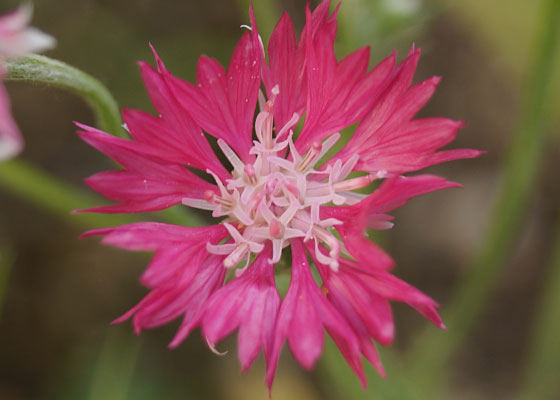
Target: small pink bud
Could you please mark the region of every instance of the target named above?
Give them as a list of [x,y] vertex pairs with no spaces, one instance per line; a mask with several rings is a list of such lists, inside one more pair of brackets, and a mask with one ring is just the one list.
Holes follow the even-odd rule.
[[319,153],[322,149],[322,143],[317,141],[315,141],[311,144],[311,148],[314,152]]
[[283,235],[283,226],[279,223],[277,219],[273,219],[269,224],[269,233],[272,237],[277,238],[281,238]]

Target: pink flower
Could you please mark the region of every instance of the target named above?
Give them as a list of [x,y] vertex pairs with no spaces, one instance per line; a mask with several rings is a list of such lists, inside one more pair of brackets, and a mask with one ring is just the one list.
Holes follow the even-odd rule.
[[4,59],[11,57],[16,57],[27,53],[38,52],[53,47],[55,43],[54,39],[50,36],[45,34],[34,28],[28,26],[32,13],[32,9],[30,5],[26,4],[16,10],[4,15],[0,15],[0,161],[10,158],[18,154],[21,150],[23,146],[23,140],[18,128],[11,115],[10,102],[2,82],[2,80],[6,72],[2,64]]
[[[481,152],[469,149],[437,151],[453,139],[462,123],[443,118],[413,119],[417,111],[429,100],[438,81],[434,78],[410,87],[419,54],[414,48],[403,62],[396,66],[394,54],[368,72],[369,49],[362,49],[337,62],[333,48],[336,31],[336,12],[329,15],[329,1],[324,1],[312,12],[306,9],[306,24],[298,42],[289,18],[285,13],[271,36],[266,58],[251,9],[251,31],[245,33],[234,52],[227,71],[216,60],[203,56],[198,62],[197,85],[175,78],[155,53],[157,69],[140,62],[143,79],[158,116],[126,109],[123,115],[132,140],[124,140],[80,124],[81,138],[122,165],[124,169],[96,174],[86,181],[92,188],[118,203],[84,211],[107,212],[135,212],[160,210],[179,204],[211,211],[219,224],[204,228],[192,228],[152,223],[137,224],[91,231],[85,235],[104,235],[103,242],[131,250],[154,250],[156,255],[140,281],[152,291],[116,323],[132,317],[136,332],[182,317],[183,322],[170,346],[177,346],[198,325],[212,350],[221,339],[238,329],[239,359],[245,371],[262,348],[267,362],[267,384],[271,387],[283,344],[286,340],[296,359],[306,368],[312,368],[322,351],[325,328],[365,386],[362,355],[384,374],[374,341],[387,346],[394,338],[394,326],[389,301],[406,302],[439,327],[444,328],[433,300],[387,272],[394,261],[364,236],[365,229],[389,229],[392,225],[390,212],[413,197],[458,185],[433,175],[401,176],[439,162],[478,156]],[[291,246],[291,284],[282,301],[274,283],[275,267]],[[331,158],[326,155],[340,137],[338,131],[357,122],[358,128],[346,146]],[[212,137],[230,165],[222,166],[203,132]],[[381,185],[369,195],[356,192],[383,178]],[[312,277],[312,269],[317,268],[322,286]],[[306,115],[299,133],[294,132],[302,116]],[[260,93],[261,79],[266,93]]]

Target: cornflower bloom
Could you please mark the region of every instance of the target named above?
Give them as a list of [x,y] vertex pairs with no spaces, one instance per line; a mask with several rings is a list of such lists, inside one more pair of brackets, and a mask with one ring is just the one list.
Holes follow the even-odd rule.
[[28,26],[32,15],[32,8],[28,3],[9,13],[0,16],[0,161],[10,158],[18,154],[21,150],[23,146],[23,140],[20,132],[12,117],[10,108],[10,102],[2,81],[6,73],[2,62],[7,58],[20,56],[29,53],[41,51],[50,48],[54,46],[55,40],[50,36],[41,32],[34,28]]
[[[118,162],[125,169],[98,173],[85,180],[91,187],[118,204],[83,210],[104,213],[156,211],[179,204],[210,211],[220,223],[204,227],[188,227],[149,222],[88,231],[84,236],[102,235],[104,243],[131,250],[156,251],[141,281],[151,292],[115,323],[131,318],[135,331],[156,327],[182,316],[182,322],[169,347],[177,346],[198,326],[212,350],[218,342],[238,328],[238,357],[245,371],[262,349],[267,363],[267,385],[272,386],[280,352],[286,339],[296,359],[306,368],[312,368],[322,350],[325,328],[364,385],[366,381],[361,360],[362,355],[384,375],[374,341],[387,346],[394,338],[394,327],[389,300],[406,302],[439,327],[445,328],[436,311],[436,302],[389,273],[394,260],[365,237],[365,229],[387,229],[393,225],[388,213],[415,196],[458,185],[430,174],[403,178],[402,174],[446,161],[477,156],[480,152],[468,149],[437,151],[452,140],[463,123],[443,118],[412,119],[433,93],[440,79],[435,78],[410,86],[420,52],[413,48],[404,61],[397,65],[394,53],[368,72],[369,48],[360,49],[338,62],[334,52],[337,10],[329,15],[329,1],[324,1],[312,12],[306,8],[306,24],[297,42],[290,18],[285,13],[270,37],[267,61],[251,9],[251,26],[236,46],[227,71],[214,58],[199,58],[196,85],[172,76],[154,50],[157,69],[140,62],[142,78],[158,115],[127,109],[122,114],[132,140],[121,139],[81,124],[80,138]],[[291,283],[282,300],[275,284],[275,271],[291,270]],[[345,146],[335,154],[329,152],[340,138],[339,130],[357,123],[357,128]],[[369,196],[356,191],[378,180],[383,181]],[[209,138],[228,161],[225,167],[214,153]],[[321,287],[313,276],[309,256],[319,273]],[[291,268],[282,265],[283,254],[291,255]]]

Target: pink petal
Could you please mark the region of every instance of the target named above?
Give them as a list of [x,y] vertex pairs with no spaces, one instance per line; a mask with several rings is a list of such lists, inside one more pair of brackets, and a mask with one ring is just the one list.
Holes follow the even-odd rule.
[[[375,103],[383,88],[386,80],[394,65],[394,55],[388,58],[368,73],[369,49],[365,48],[352,53],[338,64],[334,52],[334,40],[336,25],[332,23],[319,25],[316,37],[311,37],[311,30],[306,31],[307,37],[306,55],[307,63],[308,89],[306,119],[303,129],[298,138],[296,145],[300,151],[305,150],[308,145],[314,141],[319,141],[327,136],[344,128],[358,121]],[[312,19],[308,11],[307,20]]]
[[[194,324],[199,320],[198,315],[208,297],[219,287],[223,284],[223,280],[225,276],[225,269],[222,262],[224,258],[211,255],[200,265],[194,265],[188,264],[189,268],[196,268],[196,273],[191,274],[190,280],[176,282],[175,286],[162,286],[153,290],[134,309],[133,324],[137,333],[143,329],[157,327],[183,315],[183,322],[177,334],[173,340],[172,345],[176,346],[186,336],[185,325]],[[114,322],[121,322],[130,316],[129,312]]]
[[223,238],[227,235],[227,231],[222,224],[202,227],[189,227],[153,222],[142,222],[108,228],[103,228],[91,230],[84,233],[81,237],[87,237],[99,235],[104,235],[103,243],[134,251],[148,251],[155,250],[163,246],[173,246],[180,243],[213,241],[219,238]]
[[274,117],[277,131],[283,127],[291,118],[295,112],[301,117],[304,112],[307,87],[305,65],[305,52],[303,46],[297,46],[292,22],[288,14],[284,13],[269,39],[268,51],[270,67],[263,63],[263,81],[269,98],[273,97],[272,89],[278,84],[279,92],[274,101]]
[[12,117],[11,112],[10,101],[5,89],[1,81],[4,74],[0,65],[0,161],[2,161],[13,157],[20,153],[23,147],[23,140],[20,131]]
[[149,156],[144,149],[145,145],[133,141],[120,139],[99,130],[78,124],[84,130],[78,132],[79,136],[89,144],[119,162],[127,170],[105,172],[96,174],[86,180],[91,187],[108,198],[123,203],[119,205],[90,208],[83,211],[98,212],[131,212],[160,210],[178,204],[184,197],[197,198],[203,198],[206,190],[217,191],[216,186],[207,182],[180,165],[168,164],[158,161]]
[[267,356],[270,349],[274,325],[280,302],[280,298],[274,280],[274,267],[267,261],[271,256],[270,246],[267,246],[259,255],[252,265],[239,277],[234,279],[216,292],[209,300],[203,312],[202,328],[207,341],[212,345],[216,343],[239,327],[238,341],[239,357],[243,370],[248,369],[262,346]]
[[164,78],[170,75],[153,48],[152,48],[158,67],[158,72],[146,63],[139,63],[143,80],[154,106],[161,116],[156,117],[140,111],[126,109],[123,113],[123,118],[132,136],[139,141],[147,145],[151,155],[159,157],[163,161],[188,165],[205,171],[209,168],[223,179],[227,179],[229,175],[212,150],[206,138],[187,110],[185,110],[175,98],[168,84],[169,79]]
[[418,120],[412,119],[433,95],[440,78],[434,77],[410,87],[420,52],[413,48],[407,59],[395,69],[383,92],[372,109],[362,120],[353,136],[344,148],[326,164],[331,164],[339,159],[344,162],[357,153],[360,157],[355,169],[372,173],[383,172],[387,177],[421,169],[434,164],[460,158],[475,158],[480,152],[468,149],[453,151],[449,154],[444,153],[441,157],[436,151],[453,140],[463,123],[441,118]]
[[29,27],[32,13],[32,6],[29,4],[24,4],[17,9],[6,14],[0,15],[0,58],[13,57],[17,57],[29,53],[34,53],[49,49],[55,46],[56,42],[54,38],[32,27]]
[[314,249],[308,246],[308,250],[312,255],[327,289],[328,297],[341,313],[346,317],[357,332],[363,331],[380,343],[384,345],[390,344],[394,338],[394,325],[391,308],[387,300],[377,294],[372,292],[362,284],[357,274],[348,273],[348,268],[343,266],[339,271],[334,272],[327,266],[320,264],[314,255]]
[[363,377],[359,354],[359,343],[356,335],[346,321],[328,301],[315,282],[311,274],[303,245],[300,240],[293,240],[292,245],[292,276],[290,286],[279,311],[276,325],[274,341],[271,356],[267,364],[267,383],[271,388],[280,352],[286,338],[295,357],[305,368],[311,368],[321,353],[324,338],[323,333],[323,327],[327,330],[351,366],[359,376]]
[[134,251],[157,251],[147,269],[142,276],[141,282],[147,286],[153,288],[180,280],[188,280],[189,275],[196,272],[196,268],[184,268],[189,265],[200,265],[207,256],[206,243],[216,244],[230,235],[222,224],[203,227],[185,227],[159,223],[136,223],[110,228],[94,229],[83,234],[82,237],[100,235],[104,236],[102,243]]
[[363,209],[367,214],[376,213],[383,213],[391,211],[406,204],[411,198],[448,188],[454,188],[461,187],[459,183],[452,182],[438,176],[425,174],[412,177],[398,177],[386,180],[379,188],[356,206]]
[[207,301],[214,292],[220,288],[223,284],[225,277],[226,270],[223,265],[223,257],[219,256],[211,255],[201,271],[198,272],[196,276],[185,295],[188,297],[189,305],[185,310],[183,320],[179,329],[169,346],[171,348],[177,347],[189,334],[195,327],[199,325],[203,316],[203,310]]
[[383,222],[387,220],[385,213],[404,205],[410,198],[446,188],[461,186],[434,175],[422,175],[414,177],[398,177],[386,180],[381,186],[370,195],[355,205],[338,207],[320,207],[320,219],[331,218],[336,218],[344,223],[336,226],[346,247],[350,253],[363,267],[389,269],[394,265],[393,260],[382,250],[364,236],[364,232],[367,227],[373,228],[378,226],[378,222]]
[[170,75],[166,76],[170,87],[183,107],[189,111],[196,122],[204,130],[210,134],[227,142],[238,154],[245,161],[250,160],[249,150],[252,145],[252,137],[253,119],[261,78],[261,63],[263,50],[258,37],[258,33],[253,21],[252,33],[245,33],[235,49],[227,73],[216,60],[203,56],[199,59],[197,75],[197,87]]
[[184,328],[186,324],[196,325],[197,317],[206,300],[223,282],[225,274],[222,256],[210,255],[206,249],[206,242],[216,244],[229,235],[225,227],[221,225],[191,228],[158,223],[137,223],[111,228],[96,229],[86,233],[82,236],[103,235],[103,243],[131,250],[156,250],[156,255],[142,278],[143,283],[153,289],[139,303],[122,316],[114,321],[116,324],[132,317],[135,332],[139,333],[142,329],[157,327],[183,315],[184,321],[178,336],[185,337],[187,333]]

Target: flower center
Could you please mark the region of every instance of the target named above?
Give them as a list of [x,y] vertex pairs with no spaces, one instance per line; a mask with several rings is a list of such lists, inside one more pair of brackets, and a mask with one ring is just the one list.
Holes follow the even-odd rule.
[[[330,249],[328,256],[320,251],[316,252],[320,262],[329,265],[336,271],[341,251],[346,252],[341,242],[332,232],[332,227],[342,222],[332,218],[321,220],[319,206],[333,203],[337,205],[354,204],[364,196],[352,191],[369,185],[375,177],[370,175],[346,179],[358,161],[358,156],[353,156],[343,164],[340,160],[322,170],[313,169],[315,165],[339,139],[340,135],[336,133],[321,142],[314,142],[305,154],[299,154],[294,145],[292,128],[297,124],[299,117],[295,112],[291,120],[274,135],[273,120],[274,99],[267,101],[256,118],[255,127],[257,138],[250,152],[255,158],[254,164],[244,164],[226,143],[219,138],[218,145],[233,167],[232,178],[223,182],[211,170],[206,171],[214,177],[219,189],[219,194],[210,191],[204,194],[204,199],[183,198],[184,205],[213,211],[213,217],[225,217],[224,223],[231,237],[226,243],[215,245],[207,243],[208,252],[227,255],[223,264],[228,268],[233,268],[245,259],[245,268],[249,263],[251,254],[259,253],[267,242],[272,242],[273,254],[270,263],[280,262],[283,247],[289,246],[291,239],[300,237],[306,240],[314,240],[316,248],[321,243]],[[273,91],[273,97],[279,92],[276,87]],[[236,271],[241,274],[244,268]]]

